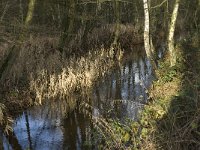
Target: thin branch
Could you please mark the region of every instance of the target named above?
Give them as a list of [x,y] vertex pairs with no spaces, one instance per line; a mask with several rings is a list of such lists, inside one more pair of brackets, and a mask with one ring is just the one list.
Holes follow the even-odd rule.
[[[83,1],[77,4],[79,5],[84,4],[86,4],[91,3],[89,4],[93,3],[95,4],[98,2],[89,0],[87,1]],[[135,2],[131,2],[126,0],[117,0],[115,1],[126,3],[133,3]],[[114,1],[112,0],[100,0],[99,3],[110,2]]]
[[0,22],[2,22],[3,19],[5,15],[7,10],[8,10],[9,5],[8,2],[7,2],[4,8],[4,10],[1,16]]
[[166,0],[163,1],[163,2],[158,5],[151,7],[151,9],[154,9],[160,7],[166,2],[168,1]]

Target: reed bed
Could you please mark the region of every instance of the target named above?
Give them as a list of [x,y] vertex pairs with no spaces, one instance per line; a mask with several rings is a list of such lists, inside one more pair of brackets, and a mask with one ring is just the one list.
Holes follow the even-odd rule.
[[15,90],[18,86],[22,87],[25,86],[30,93],[34,96],[34,102],[41,104],[44,99],[66,99],[67,96],[76,92],[82,93],[86,90],[90,88],[96,80],[105,75],[114,65],[116,57],[115,51],[120,51],[118,58],[123,56],[123,52],[118,46],[117,50],[113,48],[107,49],[101,48],[89,51],[88,53],[81,57],[72,56],[68,57],[63,56],[56,48],[57,42],[58,44],[58,39],[54,38],[45,39],[39,38],[31,38],[21,46],[20,52],[15,62],[7,72],[4,76],[3,80],[10,83],[8,85],[15,85]]

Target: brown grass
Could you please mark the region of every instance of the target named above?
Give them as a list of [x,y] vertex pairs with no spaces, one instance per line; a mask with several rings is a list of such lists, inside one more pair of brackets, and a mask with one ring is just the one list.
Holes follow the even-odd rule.
[[60,98],[65,99],[67,95],[72,94],[75,92],[85,91],[82,89],[89,89],[97,79],[105,75],[110,68],[114,66],[114,49],[112,48],[107,50],[103,48],[98,49],[89,51],[84,57],[77,58],[72,56],[68,58],[63,57],[56,48],[58,43],[58,39],[54,38],[48,38],[35,37],[35,39],[31,38],[21,46],[20,54],[19,55],[15,62],[11,67],[4,75],[3,81],[8,81],[10,85],[22,86],[30,85],[28,89],[35,95],[35,102],[41,104],[44,99],[51,99]]

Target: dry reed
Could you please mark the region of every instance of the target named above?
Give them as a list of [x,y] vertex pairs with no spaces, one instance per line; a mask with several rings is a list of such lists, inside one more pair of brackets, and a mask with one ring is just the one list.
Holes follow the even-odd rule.
[[[9,79],[12,85],[17,85],[23,82],[29,84],[29,89],[35,96],[35,102],[41,104],[43,99],[53,99],[57,98],[64,99],[69,95],[75,92],[85,93],[83,91],[90,88],[96,80],[100,77],[104,76],[109,69],[114,66],[114,48],[107,49],[101,48],[94,50],[89,51],[84,57],[77,57],[73,56],[66,58],[62,56],[56,48],[59,39],[53,38],[45,39],[47,38],[36,37],[38,38],[31,38],[25,43],[21,47],[20,53],[15,62],[7,72],[4,76],[4,80]],[[120,52],[121,57],[123,53]],[[25,84],[21,86],[26,86]]]

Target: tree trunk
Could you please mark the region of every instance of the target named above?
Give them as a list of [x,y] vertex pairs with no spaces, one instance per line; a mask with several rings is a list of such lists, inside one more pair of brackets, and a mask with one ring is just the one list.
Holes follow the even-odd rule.
[[176,54],[174,44],[174,34],[176,22],[178,13],[178,11],[180,0],[176,0],[175,3],[173,11],[171,18],[170,29],[169,29],[168,44],[168,48],[170,55],[170,60],[171,66],[174,66],[176,63]]
[[[15,60],[18,56],[20,49],[21,48],[17,49],[18,47],[15,45],[13,45],[10,49],[10,50],[6,58],[5,59],[5,60],[0,69],[0,80],[2,80],[4,72],[9,68],[9,64],[11,65],[13,64]],[[29,25],[33,17],[34,9],[36,0],[30,0],[29,2],[27,15],[24,23],[25,27],[22,31],[23,32],[19,35],[18,39],[22,44],[23,39],[24,41],[24,36],[27,30],[27,28]]]
[[94,11],[98,11],[99,10],[94,10],[94,7],[92,5],[88,4],[84,6],[84,10],[83,14],[86,16],[86,18],[83,18],[82,21],[82,26],[84,27],[84,31],[82,36],[81,39],[81,45],[80,45],[83,50],[86,49],[90,48],[88,46],[87,40],[88,41],[87,37],[89,32],[93,29],[91,28],[94,28],[94,20],[91,18],[89,18],[87,19],[87,16],[89,16],[89,14],[96,12]]
[[71,38],[72,33],[74,28],[75,14],[75,2],[74,0],[70,0],[69,2],[69,6],[68,10],[69,9],[67,13],[68,18],[67,20],[64,16],[63,20],[64,19],[63,23],[64,27],[64,31],[62,35],[61,36],[59,43],[59,48],[61,53],[63,53],[63,50],[65,43],[69,43],[69,42]]
[[115,0],[114,3],[114,7],[115,21],[115,28],[114,39],[112,45],[112,46],[116,46],[118,42],[119,37],[120,23],[120,4],[118,3],[121,3],[117,0]]
[[37,0],[30,0],[29,3],[27,15],[25,20],[25,24],[26,26],[29,25],[31,20],[32,20],[33,16],[34,9],[35,5],[35,1]]
[[144,25],[144,46],[146,53],[147,56],[149,60],[150,60],[153,67],[154,68],[156,68],[156,64],[154,58],[154,52],[151,38],[150,33],[150,22],[149,11],[148,0],[143,0],[144,12],[144,18],[145,16]]

